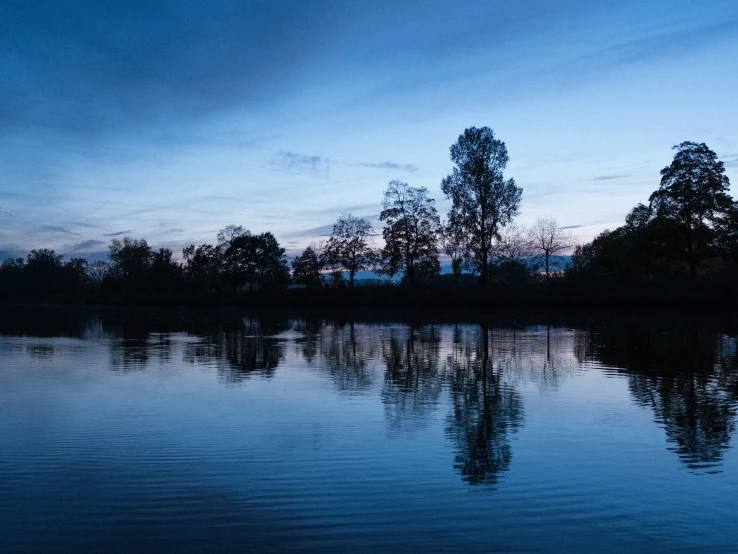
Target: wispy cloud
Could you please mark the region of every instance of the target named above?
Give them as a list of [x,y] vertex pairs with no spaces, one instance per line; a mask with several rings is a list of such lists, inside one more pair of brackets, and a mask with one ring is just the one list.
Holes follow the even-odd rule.
[[75,235],[81,236],[80,233],[75,232],[65,228],[51,225],[44,225],[39,228],[43,231],[66,234]]
[[92,240],[87,240],[76,244],[72,246],[69,250],[73,252],[88,250],[91,248],[105,244],[105,242],[103,241],[91,239]]
[[117,232],[102,235],[108,237],[112,237],[124,235],[133,232],[133,230],[125,230]]
[[609,174],[607,175],[602,175],[598,176],[593,179],[595,181],[605,181],[625,178],[629,176],[629,174]]
[[300,173],[306,174],[323,175],[327,176],[331,167],[334,162],[330,158],[317,155],[307,155],[299,153],[286,151],[279,151],[274,154],[270,163],[274,166]]
[[302,230],[293,232],[283,235],[284,237],[289,238],[308,238],[318,236],[329,236],[333,229],[333,224],[327,224],[320,226]]
[[575,229],[579,228],[586,227],[586,225],[578,224],[577,225],[573,225],[561,227],[562,229],[566,230],[571,229]]
[[412,164],[406,164],[389,161],[385,161],[377,163],[367,162],[362,162],[354,164],[356,166],[387,170],[407,172],[410,173],[416,173],[420,170],[418,167]]

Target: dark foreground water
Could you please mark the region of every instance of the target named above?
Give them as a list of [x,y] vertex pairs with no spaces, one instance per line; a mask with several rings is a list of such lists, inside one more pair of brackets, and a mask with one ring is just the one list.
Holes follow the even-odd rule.
[[101,314],[27,314],[3,318],[0,330],[0,552],[191,552],[275,550],[334,551],[738,551],[738,459],[734,446],[738,383],[735,333],[678,324],[592,323],[576,326],[413,325],[309,319]]

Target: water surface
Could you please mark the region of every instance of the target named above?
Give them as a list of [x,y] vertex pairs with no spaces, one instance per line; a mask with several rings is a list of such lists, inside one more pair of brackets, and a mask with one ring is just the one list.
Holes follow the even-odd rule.
[[299,550],[306,551],[446,550],[489,551],[738,551],[738,460],[734,447],[738,383],[735,332],[695,325],[622,322],[576,324],[571,326],[384,323],[308,318],[181,315],[169,317],[122,312],[61,315],[55,312],[2,317],[0,330],[0,551],[75,552]]

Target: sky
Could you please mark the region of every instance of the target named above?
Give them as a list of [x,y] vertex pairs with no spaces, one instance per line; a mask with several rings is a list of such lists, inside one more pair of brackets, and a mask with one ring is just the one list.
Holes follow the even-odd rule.
[[551,0],[481,1],[402,0],[250,1],[70,0],[52,2],[4,0],[0,5],[0,260],[46,246],[66,255],[101,259],[112,238],[130,236],[179,252],[188,244],[216,243],[217,230],[231,223],[255,232],[272,231],[291,255],[328,235],[333,222],[344,211],[370,219],[378,233],[383,190],[392,178],[427,187],[444,217],[451,205],[440,190],[440,180],[450,172],[449,147],[468,126],[489,126],[507,146],[510,160],[506,173],[524,189],[519,222],[528,225],[541,216],[554,217],[584,243],[606,228],[621,226],[627,211],[659,187],[659,170],[671,162],[673,145],[687,140],[707,143],[726,164],[729,179],[738,187],[738,3],[733,0]]

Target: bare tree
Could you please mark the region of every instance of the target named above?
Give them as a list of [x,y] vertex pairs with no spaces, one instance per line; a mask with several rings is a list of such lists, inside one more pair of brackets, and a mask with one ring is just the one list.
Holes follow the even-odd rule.
[[349,273],[349,283],[353,288],[355,275],[358,271],[368,269],[373,262],[375,255],[370,242],[372,228],[370,222],[349,213],[340,216],[333,227],[332,233],[326,245],[323,258],[326,267],[343,270]]
[[528,265],[533,252],[533,244],[531,240],[529,230],[522,226],[515,224],[511,224],[501,230],[498,240],[494,244],[492,249],[493,255],[498,264],[507,267],[513,279],[520,277],[525,271]]
[[86,269],[86,273],[88,277],[95,285],[100,286],[103,281],[110,271],[110,263],[103,261],[96,261],[89,264]]
[[574,246],[574,239],[556,222],[555,218],[539,218],[530,231],[530,239],[534,250],[542,259],[546,275],[546,279],[550,279],[551,267],[551,257]]

